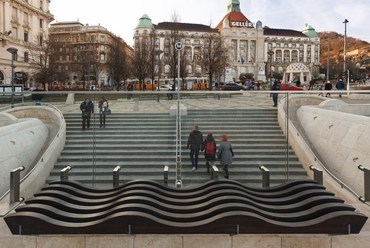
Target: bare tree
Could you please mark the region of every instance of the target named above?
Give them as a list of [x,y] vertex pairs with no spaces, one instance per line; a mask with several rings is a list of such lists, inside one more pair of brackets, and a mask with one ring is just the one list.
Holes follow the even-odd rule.
[[52,41],[48,40],[44,40],[42,34],[37,36],[38,45],[31,44],[28,48],[29,52],[29,62],[34,69],[34,74],[33,76],[36,82],[41,83],[44,85],[53,81],[63,79],[66,77],[66,74],[56,68],[55,63],[56,59],[54,55],[55,45]]
[[[183,39],[184,35],[181,32],[181,26],[180,19],[179,15],[175,12],[172,13],[171,19],[172,25],[169,37],[168,38],[169,40],[167,50],[168,48],[168,54],[166,58],[166,62],[170,67],[171,71],[170,75],[173,79],[174,83],[176,82],[177,74],[178,55],[178,51],[175,48],[175,44]],[[180,74],[181,72],[181,63],[180,65]],[[185,71],[183,67],[183,76]]]
[[141,40],[137,39],[135,42],[135,51],[133,61],[133,74],[139,81],[140,85],[140,89],[142,89],[142,84],[146,77],[147,78],[150,74],[150,66],[151,62],[150,57],[150,41],[147,36]]
[[111,76],[115,82],[116,84],[123,80],[127,80],[127,78],[129,78],[131,70],[131,66],[130,59],[127,49],[128,49],[127,45],[121,38],[117,37],[116,37],[114,38],[113,38],[110,44],[110,49],[108,57],[108,62]]
[[229,49],[226,45],[226,42],[222,39],[218,33],[213,33],[204,39],[204,43],[202,52],[201,63],[203,70],[207,72],[208,78],[208,89],[212,91],[212,83],[214,76],[222,74],[224,70],[229,64]]

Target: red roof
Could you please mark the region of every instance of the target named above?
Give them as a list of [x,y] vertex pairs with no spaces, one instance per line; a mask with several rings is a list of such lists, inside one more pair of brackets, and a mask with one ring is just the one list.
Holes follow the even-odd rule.
[[227,20],[228,18],[230,27],[232,27],[231,24],[231,22],[250,22],[247,17],[245,17],[243,13],[239,12],[230,12],[225,16],[217,26],[216,29],[220,30],[223,26],[223,23],[226,18]]

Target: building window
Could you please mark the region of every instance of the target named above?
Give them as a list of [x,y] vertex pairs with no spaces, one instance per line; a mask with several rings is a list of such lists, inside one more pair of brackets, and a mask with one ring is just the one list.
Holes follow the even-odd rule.
[[42,46],[43,44],[43,37],[44,36],[40,35],[39,40],[39,45]]
[[103,53],[101,54],[100,55],[100,62],[103,63],[105,62],[105,54]]
[[268,43],[268,49],[271,50],[272,48],[272,43]]
[[63,57],[61,56],[59,56],[59,61],[62,61],[63,59]]
[[39,22],[39,27],[42,28],[43,28],[43,19],[40,19]]
[[69,47],[67,47],[66,50],[66,52],[69,52]]
[[66,72],[67,70],[68,72],[69,68],[66,64],[65,69]]
[[66,57],[66,61],[69,61],[70,60],[70,56],[68,54]]
[[43,10],[43,0],[40,0],[40,9]]
[[105,36],[102,35],[100,38],[100,42],[103,43],[105,43]]
[[28,13],[24,12],[23,17],[23,22],[25,26],[28,26],[29,24],[29,20],[28,22],[29,17],[28,19]]
[[29,55],[28,52],[24,52],[24,62],[28,63],[29,59]]
[[24,41],[27,42],[28,42],[29,38],[28,36],[28,32],[24,32]]
[[63,52],[63,48],[61,46],[59,49],[59,52]]
[[18,19],[18,15],[17,12],[18,12],[17,8],[13,7],[12,8],[12,19],[17,20]]
[[95,41],[95,35],[91,35],[90,37],[90,41],[93,42]]
[[100,46],[100,51],[105,51],[105,46],[103,45]]

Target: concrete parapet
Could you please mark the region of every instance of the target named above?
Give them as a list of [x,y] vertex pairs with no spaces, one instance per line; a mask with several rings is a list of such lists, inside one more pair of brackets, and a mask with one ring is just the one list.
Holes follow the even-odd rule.
[[75,104],[75,93],[69,93],[66,100],[66,105],[71,105]]
[[0,127],[13,124],[17,122],[17,118],[14,116],[7,113],[5,113],[1,112],[0,115]]
[[[170,107],[170,111],[169,112],[171,116],[176,116],[177,114],[177,104],[175,104]],[[180,115],[182,116],[186,116],[187,114],[187,108],[184,104],[180,104]]]

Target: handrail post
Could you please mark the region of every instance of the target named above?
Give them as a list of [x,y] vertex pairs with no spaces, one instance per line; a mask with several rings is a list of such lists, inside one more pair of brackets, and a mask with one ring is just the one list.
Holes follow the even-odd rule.
[[25,168],[26,167],[22,166],[15,169],[13,169],[10,173],[10,203],[20,202],[20,172],[24,170]]
[[168,179],[169,167],[170,166],[166,165],[164,167],[164,185],[168,186]]
[[314,175],[313,174],[314,178],[313,178],[314,180],[315,181],[321,185],[323,185],[323,171],[317,168],[312,165],[308,168],[313,171]]
[[113,188],[115,188],[119,187],[119,173],[121,169],[121,167],[120,166],[116,166],[113,171]]
[[358,168],[359,169],[364,172],[364,197],[359,199],[365,202],[366,201],[370,201],[370,170],[366,168],[361,165],[359,165]]
[[211,175],[211,179],[214,180],[218,180],[219,175],[219,171],[216,165],[212,165],[211,168],[211,172],[212,170]]
[[68,166],[64,168],[60,171],[60,180],[63,181],[68,181],[69,173],[70,170],[72,170],[72,167],[70,166]]
[[262,172],[262,187],[265,188],[269,188],[270,186],[270,171],[264,166],[259,166],[259,168]]

